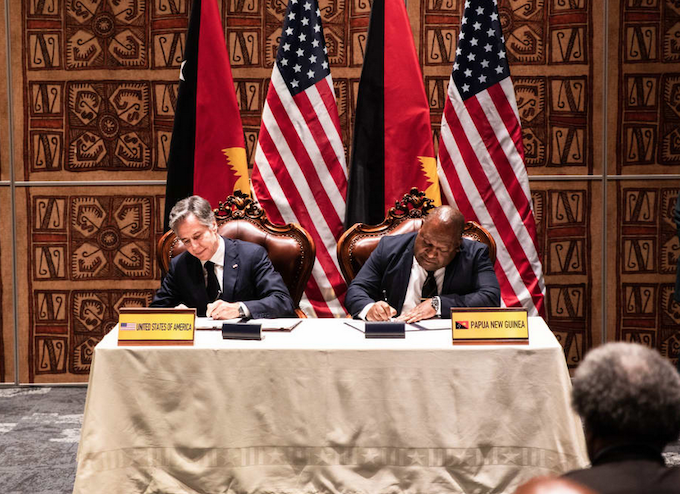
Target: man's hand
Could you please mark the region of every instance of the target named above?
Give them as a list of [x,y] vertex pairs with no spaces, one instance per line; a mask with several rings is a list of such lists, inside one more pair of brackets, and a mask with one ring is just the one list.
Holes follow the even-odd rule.
[[230,303],[223,300],[217,300],[207,305],[206,316],[210,317],[215,320],[232,319],[239,317],[239,303]]
[[424,319],[428,319],[433,317],[437,314],[431,303],[431,299],[427,299],[406,313],[401,314],[396,320],[403,321],[409,323],[417,322]]
[[387,303],[388,302],[382,301],[378,301],[369,309],[366,315],[366,320],[371,322],[376,321],[388,321],[398,312]]

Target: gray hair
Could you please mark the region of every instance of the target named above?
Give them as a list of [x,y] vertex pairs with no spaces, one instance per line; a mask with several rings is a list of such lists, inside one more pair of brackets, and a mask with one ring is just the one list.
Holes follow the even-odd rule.
[[666,444],[677,439],[680,434],[680,375],[670,362],[654,350],[638,344],[619,342],[606,344],[589,352],[576,371],[572,391],[572,403],[575,410],[583,419],[587,428],[599,436],[621,436],[640,441]]
[[214,214],[210,204],[207,200],[197,195],[193,195],[177,202],[172,209],[169,216],[169,226],[177,235],[177,228],[191,213],[203,224],[207,226],[211,226],[215,220]]

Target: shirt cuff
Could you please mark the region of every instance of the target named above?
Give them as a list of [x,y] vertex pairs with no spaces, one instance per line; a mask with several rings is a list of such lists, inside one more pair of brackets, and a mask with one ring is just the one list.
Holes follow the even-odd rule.
[[246,318],[251,318],[251,313],[247,306],[242,302],[238,302],[241,308],[242,308]]
[[374,302],[366,305],[358,315],[357,317],[360,319],[365,320],[368,312],[375,304],[375,302]]

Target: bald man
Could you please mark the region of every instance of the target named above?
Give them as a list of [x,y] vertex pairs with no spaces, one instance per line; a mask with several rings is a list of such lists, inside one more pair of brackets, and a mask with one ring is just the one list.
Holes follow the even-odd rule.
[[419,232],[383,237],[376,248],[349,287],[346,295],[345,304],[352,316],[371,321],[384,321],[394,317],[409,323],[435,317],[449,318],[451,307],[497,307],[500,303],[500,288],[485,244],[462,238],[465,221],[462,213],[452,206],[442,206],[433,210],[425,219]]
[[545,477],[536,477],[523,484],[516,490],[514,494],[598,494],[596,491],[572,481],[563,478]]

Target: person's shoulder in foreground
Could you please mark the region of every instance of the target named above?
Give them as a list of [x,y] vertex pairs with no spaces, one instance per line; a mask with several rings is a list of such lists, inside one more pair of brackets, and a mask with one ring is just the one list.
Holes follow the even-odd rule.
[[287,288],[280,275],[274,268],[263,247],[249,242],[224,238],[219,235],[214,214],[208,201],[198,196],[192,196],[178,202],[172,209],[170,215],[170,226],[187,250],[173,259],[170,268],[152,302],[151,307],[169,307],[184,306],[196,308],[199,316],[209,316],[215,319],[228,319],[240,317],[268,318],[294,315],[293,303]]
[[598,494],[597,492],[576,482],[564,478],[550,477],[536,477],[518,487],[514,494]]
[[657,493],[661,494],[680,493],[680,467],[666,467],[662,454],[664,446],[680,437],[680,376],[670,362],[656,351],[638,344],[618,342],[604,345],[589,352],[577,370],[573,381],[572,398],[574,408],[584,422],[587,449],[592,468],[568,472],[565,477],[590,487],[602,494],[617,493]]
[[[425,218],[421,227],[417,233],[413,233],[383,237],[348,288],[345,303],[348,310],[353,316],[372,321],[388,320],[393,317],[410,323],[438,316],[448,317],[451,307],[467,307],[500,306],[500,289],[488,252],[488,247],[482,243],[461,238],[465,222],[461,212],[451,206],[442,206],[435,209]],[[436,279],[436,292],[425,291],[425,283],[430,276]]]

